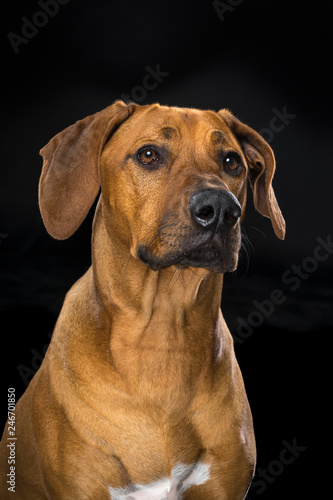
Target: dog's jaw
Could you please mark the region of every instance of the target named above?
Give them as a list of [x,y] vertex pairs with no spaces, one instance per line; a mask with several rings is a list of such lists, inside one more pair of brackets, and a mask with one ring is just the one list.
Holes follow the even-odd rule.
[[196,244],[194,239],[190,240],[183,248],[167,251],[161,256],[156,256],[149,246],[144,244],[139,244],[136,250],[136,256],[146,265],[155,271],[167,268],[173,265],[181,269],[185,269],[189,267],[203,268],[213,272],[220,273],[231,272],[235,270],[237,266],[241,240],[239,223],[229,235],[219,235],[215,234],[212,238],[204,238],[202,242]]

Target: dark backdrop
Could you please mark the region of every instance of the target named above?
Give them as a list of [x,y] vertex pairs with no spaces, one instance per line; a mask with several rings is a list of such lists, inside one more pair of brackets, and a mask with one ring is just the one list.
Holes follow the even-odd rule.
[[[73,238],[62,242],[52,240],[42,225],[37,202],[37,187],[42,163],[38,151],[52,136],[77,120],[95,112],[126,95],[142,104],[158,101],[164,104],[215,109],[226,107],[262,134],[275,150],[277,166],[274,188],[287,224],[287,236],[283,243],[275,237],[269,222],[254,211],[250,195],[243,228],[250,242],[242,253],[238,271],[227,276],[223,294],[222,308],[235,339],[236,352],[244,377],[254,417],[258,448],[258,475],[249,495],[250,499],[300,498],[314,486],[314,498],[320,498],[327,477],[323,472],[327,442],[327,408],[328,388],[324,389],[333,321],[333,295],[331,283],[333,273],[332,196],[333,171],[331,163],[332,124],[331,119],[332,3],[274,0],[174,1],[169,2],[80,0],[26,0],[7,3],[3,23],[4,55],[2,59],[3,118],[0,211],[1,340],[2,386],[0,405],[1,424],[5,422],[7,387],[15,387],[19,397],[42,359],[65,294],[71,285],[90,266],[90,238],[93,210]],[[159,74],[155,89],[147,88],[145,76],[155,71]],[[319,476],[313,466],[320,464]]]

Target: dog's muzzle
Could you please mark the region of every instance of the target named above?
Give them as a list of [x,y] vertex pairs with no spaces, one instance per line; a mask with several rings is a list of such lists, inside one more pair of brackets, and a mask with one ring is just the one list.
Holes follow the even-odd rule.
[[179,261],[179,267],[186,267],[190,266],[207,268],[217,272],[231,271],[236,267],[239,247],[239,230],[236,226],[241,214],[241,207],[236,197],[230,192],[225,190],[211,189],[204,189],[193,194],[190,200],[189,209],[192,220],[197,230],[200,234],[200,238],[204,237],[204,242]]
[[181,239],[176,230],[172,236],[167,238],[161,236],[165,246],[171,249],[158,257],[146,245],[139,245],[137,252],[139,259],[154,270],[160,269],[175,265],[179,268],[196,267],[205,268],[217,272],[233,271],[237,266],[240,243],[240,229],[238,224],[241,214],[241,207],[236,197],[230,191],[211,188],[197,191],[191,195],[188,207],[188,215],[190,224],[187,236],[180,230]]

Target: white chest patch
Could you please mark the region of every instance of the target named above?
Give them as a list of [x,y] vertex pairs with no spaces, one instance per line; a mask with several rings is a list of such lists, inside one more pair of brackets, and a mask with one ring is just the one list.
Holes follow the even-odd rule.
[[196,463],[190,466],[180,463],[173,468],[170,478],[166,478],[144,485],[135,484],[124,488],[109,488],[110,494],[112,500],[181,500],[183,494],[190,486],[203,484],[209,479],[209,465],[201,463]]

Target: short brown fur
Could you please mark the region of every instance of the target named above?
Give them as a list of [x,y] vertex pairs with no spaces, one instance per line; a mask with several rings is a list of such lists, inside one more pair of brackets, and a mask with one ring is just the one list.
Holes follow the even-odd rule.
[[[188,212],[189,199],[193,192],[202,189],[221,189],[232,193],[240,201],[244,218],[247,178],[252,186],[257,210],[270,218],[277,236],[284,238],[285,225],[272,188],[275,163],[272,150],[258,134],[223,109],[219,113],[154,105],[150,106],[126,105],[119,100],[110,107],[71,126],[51,140],[41,151],[44,161],[40,184],[40,206],[44,222],[51,235],[60,239],[68,238],[81,223],[101,188],[93,226],[92,267],[68,292],[43,363],[16,407],[17,433],[16,500],[110,499],[109,487],[125,487],[133,483],[146,484],[167,477],[177,463],[190,464],[198,461],[210,465],[210,477],[203,485],[190,487],[183,495],[183,500],[243,500],[254,472],[256,457],[252,418],[241,374],[234,354],[233,341],[220,310],[223,273],[236,268],[240,243],[239,221],[223,240],[223,264],[220,270],[180,265],[182,253],[188,250],[197,236]],[[138,164],[138,148],[156,143],[164,153],[163,163],[154,169]],[[220,149],[237,151],[245,167],[238,176],[226,174],[219,162]],[[5,475],[8,469],[7,429],[6,425],[0,452],[1,475],[0,495],[3,500],[12,498]],[[138,257],[141,246],[151,258],[149,266]]]

